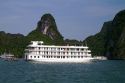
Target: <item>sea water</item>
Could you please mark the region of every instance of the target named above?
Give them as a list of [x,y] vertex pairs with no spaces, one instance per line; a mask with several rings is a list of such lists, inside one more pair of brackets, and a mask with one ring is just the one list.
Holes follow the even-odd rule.
[[112,60],[96,61],[92,61],[84,63],[47,63],[41,62],[43,63],[31,62],[27,62],[23,60],[15,61],[6,61],[1,59],[0,62],[0,83],[125,83],[125,61],[123,60]]

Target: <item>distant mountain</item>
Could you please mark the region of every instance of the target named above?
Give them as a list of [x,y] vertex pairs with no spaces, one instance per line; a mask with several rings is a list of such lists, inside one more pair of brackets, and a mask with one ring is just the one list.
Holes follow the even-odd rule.
[[44,41],[44,44],[59,45],[65,44],[64,43],[63,37],[60,33],[57,28],[56,23],[54,17],[50,14],[44,14],[41,18],[41,19],[38,23],[36,29],[32,31],[26,36],[25,36],[21,34],[17,34],[5,33],[4,31],[0,31],[0,55],[4,53],[9,53],[13,54],[17,57],[22,57],[24,56],[24,52],[26,51],[24,51],[29,42],[34,40],[37,41]]
[[68,40],[70,39],[63,40],[63,37],[58,30],[56,24],[54,17],[50,14],[44,14],[38,22],[36,29],[30,32],[27,36],[23,36],[22,34],[14,34],[6,33],[2,31],[0,33],[0,54],[6,53],[10,53],[15,55],[17,57],[23,57],[24,55],[25,49],[29,42],[34,40],[39,41],[44,41],[44,44],[62,45],[67,45],[65,44],[74,45],[88,45],[91,51],[93,56],[106,56],[110,59],[125,59],[125,10],[124,10],[122,11],[121,11],[116,15],[112,21],[109,21],[104,23],[102,28],[100,32],[92,36],[90,36],[83,41],[73,40]]
[[42,19],[38,22],[37,27],[37,28],[30,33],[29,33],[28,37],[32,38],[30,39],[33,40],[35,39],[36,40],[41,40],[45,42],[47,44],[55,44],[55,45],[59,44],[63,44],[64,40],[63,42],[63,37],[58,30],[57,27],[54,17],[50,14],[45,14],[40,18]]
[[64,41],[65,43],[63,44],[68,45],[74,45],[78,46],[85,45],[85,43],[84,45],[82,41],[80,41],[73,39],[65,39]]
[[116,15],[112,21],[106,22],[104,23],[101,31],[93,36],[90,36],[83,41],[88,43],[88,45],[92,51],[92,54],[95,56],[106,56],[110,59],[125,59],[125,10],[121,11],[117,14]]
[[17,57],[22,57],[23,53],[24,55],[24,50],[26,46],[26,42],[27,43],[24,36],[21,34],[17,34],[5,33],[4,31],[0,31],[0,54],[7,53],[13,54]]

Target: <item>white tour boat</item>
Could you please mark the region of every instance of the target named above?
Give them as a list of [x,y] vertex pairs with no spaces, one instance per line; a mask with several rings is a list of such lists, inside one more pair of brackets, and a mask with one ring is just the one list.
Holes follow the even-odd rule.
[[31,42],[27,47],[25,50],[25,59],[28,60],[38,61],[49,62],[85,62],[90,60],[93,59],[91,55],[91,51],[89,50],[87,46],[63,46],[47,45],[43,45],[43,41],[31,41]]

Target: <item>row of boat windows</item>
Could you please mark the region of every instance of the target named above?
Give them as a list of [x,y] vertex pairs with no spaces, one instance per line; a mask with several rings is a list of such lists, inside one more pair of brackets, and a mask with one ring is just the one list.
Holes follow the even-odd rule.
[[85,48],[45,48],[37,47],[39,48],[34,47],[31,47],[27,49],[34,50],[32,49],[41,50],[65,50],[69,51],[70,50],[83,51],[88,50]]
[[[81,58],[88,57],[90,56],[41,56],[43,58]],[[40,58],[40,56],[34,56],[30,56],[30,58]]]
[[69,54],[74,55],[79,54],[77,55],[84,54],[88,54],[88,52],[42,52],[38,51],[40,52],[30,52],[28,53],[39,54],[45,54],[49,55],[58,54],[65,54],[63,55]]

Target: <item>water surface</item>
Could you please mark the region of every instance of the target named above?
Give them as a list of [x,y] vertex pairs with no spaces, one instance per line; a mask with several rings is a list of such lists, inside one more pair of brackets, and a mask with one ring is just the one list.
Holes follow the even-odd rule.
[[98,61],[94,61],[86,63],[43,63],[27,62],[22,60],[16,61],[8,61],[0,60],[0,83],[125,83],[125,61],[123,60],[114,60]]

